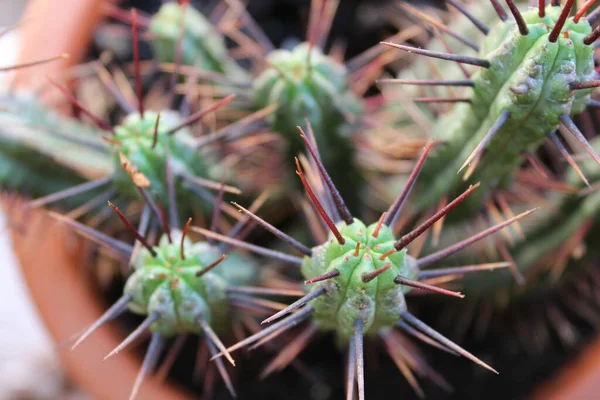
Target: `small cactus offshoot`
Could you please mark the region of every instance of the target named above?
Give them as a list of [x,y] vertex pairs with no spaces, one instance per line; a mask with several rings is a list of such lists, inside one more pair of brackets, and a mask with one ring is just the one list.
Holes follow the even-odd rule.
[[253,86],[253,95],[257,106],[261,108],[270,105],[278,105],[278,109],[266,118],[272,130],[284,136],[288,145],[290,154],[295,155],[302,149],[302,144],[297,135],[297,126],[305,117],[315,130],[318,145],[329,150],[322,155],[326,166],[332,167],[341,153],[345,158],[350,158],[352,130],[356,128],[356,123],[362,112],[362,106],[358,98],[350,89],[346,67],[329,56],[323,54],[319,48],[305,42],[290,50],[275,50],[266,57],[268,68],[259,75]]
[[[121,100],[121,106],[128,114],[120,124],[114,126],[95,115],[82,104],[64,87],[53,81],[50,82],[62,92],[77,109],[107,134],[104,138],[108,144],[109,152],[114,161],[113,171],[108,176],[54,193],[35,200],[29,204],[31,208],[45,205],[93,190],[112,187],[120,194],[132,200],[143,198],[149,206],[154,203],[153,194],[164,204],[179,204],[184,212],[189,213],[203,205],[189,192],[199,192],[210,201],[214,199],[212,195],[205,192],[204,188],[216,189],[220,187],[219,183],[210,179],[210,175],[215,173],[215,161],[208,150],[203,147],[227,136],[227,129],[201,138],[192,137],[189,126],[226,105],[234,99],[236,95],[229,95],[185,117],[171,110],[155,111],[144,109],[143,93],[138,46],[136,13],[132,13],[135,83],[137,95],[137,104],[133,105],[123,101],[123,96],[109,84],[115,97]],[[238,189],[224,184],[224,190],[228,192],[239,193]]]

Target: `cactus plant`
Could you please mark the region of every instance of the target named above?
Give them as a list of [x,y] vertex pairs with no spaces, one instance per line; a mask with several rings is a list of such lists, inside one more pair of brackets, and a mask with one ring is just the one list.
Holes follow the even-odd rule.
[[[407,341],[405,334],[466,357],[487,368],[492,368],[430,327],[407,310],[407,297],[416,292],[431,291],[456,297],[463,294],[433,284],[435,278],[452,279],[460,275],[462,288],[475,299],[469,304],[498,303],[507,297],[516,304],[537,291],[552,291],[566,264],[566,276],[579,274],[581,266],[588,264],[591,251],[581,260],[539,266],[557,245],[570,244],[570,237],[581,238],[581,243],[592,243],[598,199],[595,192],[581,198],[576,192],[597,178],[596,140],[590,144],[571,119],[591,104],[590,93],[597,83],[594,79],[592,43],[600,33],[590,25],[596,14],[583,18],[590,1],[572,18],[567,18],[574,2],[569,0],[563,9],[554,2],[521,14],[511,0],[506,1],[516,22],[512,22],[495,0],[491,2],[502,22],[490,28],[452,0],[450,4],[464,12],[486,36],[480,45],[448,28],[442,29],[468,48],[481,48],[479,57],[457,55],[451,51],[425,50],[389,41],[378,54],[391,54],[400,49],[484,68],[465,79],[394,79],[394,83],[442,87],[450,95],[458,86],[474,92],[467,98],[420,98],[421,102],[452,103],[454,108],[435,123],[432,135],[438,143],[429,143],[410,175],[402,177],[402,193],[376,223],[367,224],[365,197],[374,193],[363,186],[366,168],[357,160],[366,140],[374,134],[371,102],[360,99],[369,67],[379,74],[383,60],[373,56],[352,60],[345,65],[322,50],[332,15],[331,1],[319,12],[311,12],[308,41],[288,50],[268,50],[254,56],[263,72],[253,75],[242,71],[227,53],[221,33],[188,4],[166,3],[147,25],[158,62],[171,64],[172,84],[179,75],[212,79],[219,94],[236,93],[241,118],[228,127],[195,137],[190,125],[233,99],[233,94],[187,117],[184,112],[146,110],[137,47],[137,17],[133,16],[136,105],[125,104],[126,117],[116,126],[96,117],[70,95],[71,103],[106,133],[100,158],[108,167],[99,179],[73,178],[80,185],[45,196],[29,205],[41,205],[107,186],[131,200],[143,200],[145,206],[140,223],[137,250],[96,233],[91,234],[131,259],[135,272],[128,279],[122,299],[102,318],[101,323],[127,308],[147,318],[131,338],[148,327],[154,334],[140,377],[148,372],[160,349],[160,337],[190,332],[212,336],[206,328],[227,331],[232,311],[228,296],[235,290],[235,278],[222,276],[231,262],[233,272],[243,272],[242,285],[262,276],[240,259],[224,259],[215,270],[195,276],[218,260],[222,250],[211,242],[190,243],[179,217],[222,203],[222,192],[237,189],[209,180],[224,176],[220,157],[206,145],[253,132],[275,132],[283,144],[283,154],[265,152],[269,167],[285,177],[287,168],[272,168],[271,160],[295,156],[306,147],[312,161],[301,157],[295,169],[318,214],[305,210],[317,246],[306,246],[241,206],[234,204],[248,218],[293,246],[303,258],[255,245],[255,236],[247,241],[218,233],[221,227],[191,228],[212,240],[221,241],[299,267],[289,272],[305,279],[301,299],[263,321],[272,325],[227,349],[211,338],[208,343],[221,345],[221,354],[213,353],[215,358],[248,345],[258,347],[304,320],[311,323],[264,369],[263,376],[286,366],[318,332],[332,332],[340,346],[349,349],[347,394],[351,399],[357,379],[360,399],[365,397],[363,337],[381,337],[389,354],[418,394],[422,393],[413,372],[445,384],[421,356]],[[513,209],[521,211],[524,202],[512,203],[502,210],[509,218],[471,237],[469,230],[484,205],[489,217],[495,219],[493,200],[503,207],[498,196],[513,188],[527,154],[537,152],[550,159],[540,148],[548,134],[578,174],[565,174],[560,166],[555,184],[567,193],[544,194],[545,202],[559,209],[556,215],[545,209],[541,216],[523,221],[524,237],[516,238],[507,258],[503,241],[497,241],[503,262],[493,253],[482,265],[481,248],[449,257],[470,244],[502,230],[531,212],[511,215]],[[432,239],[424,244],[424,255],[412,256],[406,248],[432,226],[439,228],[447,213],[454,209],[439,241],[445,247],[456,231],[462,240],[440,251]],[[560,124],[593,157],[578,167],[554,132]],[[156,245],[147,244],[143,237],[152,211],[165,233]],[[221,190],[216,202],[211,194],[200,201],[187,190],[197,183]],[[423,270],[443,259],[447,264],[461,259],[466,266]],[[265,175],[244,171],[247,185],[260,184]],[[406,4],[402,7],[438,29],[442,28]],[[179,103],[175,83],[168,95],[171,106]],[[51,158],[31,169],[43,176]],[[419,220],[409,233],[398,237],[398,229]],[[169,209],[172,231],[160,205],[180,205]],[[466,273],[511,266],[488,275]],[[309,135],[296,135],[297,126],[307,126]],[[181,110],[194,103],[186,93]],[[89,228],[74,222],[67,222],[91,235]],[[241,146],[239,160],[251,153]],[[403,133],[411,129],[410,123],[402,122]],[[390,102],[383,105],[389,111],[398,105]],[[22,179],[12,187],[22,191]],[[386,174],[371,170],[376,179]],[[52,187],[71,186],[68,181]],[[467,170],[466,179],[456,173]],[[293,224],[299,219],[289,212]],[[13,161],[25,160],[19,153]],[[259,35],[251,34],[260,46]],[[563,230],[548,229],[560,224]],[[412,189],[414,201],[407,200]],[[307,201],[295,199],[303,207]]]
[[151,36],[151,44],[157,60],[164,63],[174,63],[178,61],[185,65],[193,65],[205,70],[220,73],[232,77],[237,75],[241,77],[246,76],[244,72],[229,55],[225,43],[225,39],[212,25],[203,14],[187,3],[181,4],[172,2],[163,4],[159,10],[149,21],[148,30]]
[[[148,329],[152,333],[150,343],[138,377],[131,392],[130,399],[134,399],[144,379],[156,365],[166,339],[177,335],[196,334],[203,336],[210,352],[213,356],[217,354],[217,349],[225,353],[229,363],[236,365],[217,334],[230,334],[232,324],[248,304],[252,304],[251,293],[290,296],[298,295],[298,291],[282,290],[249,286],[258,280],[257,264],[253,259],[242,253],[221,254],[222,249],[210,242],[194,242],[187,236],[191,221],[191,217],[182,231],[168,228],[155,245],[151,245],[114,204],[109,201],[110,206],[143,247],[139,252],[131,246],[57,213],[51,212],[51,216],[85,235],[90,236],[116,254],[131,258],[133,273],[127,278],[122,295],[100,318],[79,335],[72,348],[76,347],[101,326],[122,314],[127,310],[145,317],[142,323],[116,348],[106,358],[113,356],[128,346]],[[221,359],[215,361],[219,372],[232,396],[236,395],[231,381]],[[157,218],[165,218],[161,213]]]
[[[289,260],[300,266],[308,288],[308,294],[262,322],[269,323],[299,310],[293,314],[258,333],[232,346],[228,350],[232,351],[280,333],[301,321],[310,319],[312,324],[311,337],[317,330],[334,332],[339,344],[348,347],[351,355],[348,366],[347,397],[352,398],[355,378],[358,384],[359,398],[365,399],[364,377],[363,336],[381,336],[385,339],[391,328],[398,327],[410,334],[417,330],[448,348],[495,372],[492,368],[426,325],[407,311],[405,297],[413,288],[458,297],[462,294],[437,287],[424,282],[429,275],[422,269],[492,234],[530,214],[533,210],[525,212],[454,245],[423,258],[415,259],[407,254],[406,247],[436,222],[468,197],[478,186],[473,186],[415,229],[396,240],[390,227],[397,219],[413,186],[409,183],[396,200],[377,222],[368,226],[351,215],[318,155],[315,140],[300,134],[315,162],[310,176],[318,174],[320,193],[312,189],[318,182],[309,183],[296,158],[297,173],[318,213],[330,230],[327,240],[312,248],[305,246],[243,208],[238,207],[267,229],[303,253],[304,257]],[[457,273],[459,274],[498,267],[494,264],[435,271],[435,276]],[[195,229],[207,237],[244,247],[243,243],[235,242],[206,230]],[[411,176],[415,179],[432,146],[430,142]],[[308,341],[303,335],[302,344]],[[277,365],[280,370],[286,363]],[[295,352],[300,350],[293,346]]]

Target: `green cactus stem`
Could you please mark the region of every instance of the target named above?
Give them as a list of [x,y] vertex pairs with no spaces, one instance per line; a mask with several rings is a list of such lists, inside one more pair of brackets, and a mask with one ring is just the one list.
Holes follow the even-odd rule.
[[[313,319],[321,329],[334,331],[346,340],[353,334],[354,321],[358,319],[363,320],[363,334],[374,334],[382,329],[393,327],[399,320],[402,313],[406,311],[405,295],[412,287],[399,285],[394,282],[395,277],[399,275],[412,280],[418,279],[419,268],[415,259],[407,255],[406,248],[382,260],[383,255],[394,248],[395,240],[391,229],[384,225],[372,224],[368,227],[356,218],[351,225],[343,224],[339,229],[345,243],[341,246],[333,237],[327,242],[312,249],[312,255],[305,257],[301,269],[302,274],[307,281],[328,274],[340,273],[319,286],[325,288],[327,295],[318,297],[310,303],[315,310]],[[386,270],[371,280],[366,281],[363,277],[384,269]],[[379,234],[373,236],[377,228]]]
[[[217,334],[230,334],[232,323],[240,309],[235,306],[232,296],[236,290],[250,289],[250,293],[290,294],[275,290],[246,286],[258,280],[257,265],[254,260],[240,253],[232,252],[228,258],[218,246],[205,242],[194,242],[186,236],[191,222],[191,217],[182,231],[175,229],[167,231],[155,245],[151,245],[120,211],[115,205],[109,204],[130,231],[144,247],[136,252],[133,247],[64,216],[54,213],[50,215],[111,250],[112,254],[130,257],[134,270],[125,283],[122,297],[111,307],[79,337],[73,346],[74,349],[101,326],[128,310],[146,317],[144,321],[118,346],[104,358],[111,357],[128,346],[148,329],[152,334],[152,340],[130,398],[134,398],[149,370],[154,367],[162,350],[165,338],[185,334],[197,334],[203,336],[212,355],[217,355],[217,348],[225,353],[230,363],[236,365]],[[222,360],[218,359],[217,367],[230,393],[235,397],[235,392]],[[246,296],[246,301],[252,301],[251,297]],[[164,217],[159,212],[158,218]]]
[[[523,153],[537,149],[562,123],[598,162],[600,159],[581,134],[569,117],[584,111],[591,92],[596,85],[594,68],[592,28],[586,20],[575,17],[566,18],[573,2],[568,2],[565,8],[547,5],[542,16],[537,8],[521,13],[514,7],[513,11],[516,21],[508,19],[492,27],[482,43],[478,58],[431,52],[402,45],[388,44],[400,49],[480,67],[468,82],[473,89],[468,103],[458,104],[435,124],[432,136],[443,142],[423,171],[424,178],[416,189],[421,210],[431,206],[445,193],[458,193],[467,182],[478,181],[482,183],[482,191],[462,207],[468,215],[479,209],[483,199],[488,197],[491,190],[508,186],[513,174],[523,161]],[[467,215],[458,211],[454,217],[459,220]]]
[[[0,105],[3,109],[0,113],[0,186],[3,190],[15,192],[35,198],[48,195],[81,184],[87,180],[103,175],[110,170],[110,158],[106,144],[101,140],[99,131],[84,125],[73,119],[59,115],[38,103],[33,97],[24,93],[2,94]],[[93,192],[81,198],[67,199],[60,205],[70,208],[75,207],[92,198]]]
[[157,60],[162,63],[176,63],[178,47],[181,55],[180,64],[195,66],[207,71],[220,73],[230,77],[243,77],[247,75],[229,55],[226,47],[224,38],[205,16],[189,4],[179,4],[175,2],[169,2],[163,4],[159,10],[150,20],[149,31],[152,37],[151,42]]
[[[172,243],[165,234],[153,248],[155,255],[151,254],[148,249],[142,249],[133,264],[135,271],[127,280],[123,293],[131,298],[128,306],[130,311],[146,316],[160,314],[160,318],[150,326],[150,330],[167,337],[186,332],[201,334],[203,329],[201,321],[209,323],[217,332],[228,332],[230,325],[230,309],[227,286],[236,283],[228,281],[226,277],[241,270],[245,275],[238,277],[237,281],[244,284],[252,282],[256,273],[256,266],[252,260],[239,254],[223,259],[218,247],[204,242],[193,243],[189,238],[182,238],[182,232],[174,230],[171,234]],[[213,270],[206,268],[219,261],[219,266]]]
[[[491,293],[496,294],[501,306],[507,305],[505,298],[515,303],[519,298],[551,289],[557,284],[577,274],[578,268],[586,264],[585,259],[592,260],[597,256],[595,242],[600,213],[600,192],[597,190],[586,193],[589,188],[585,186],[580,176],[572,169],[566,176],[566,182],[576,188],[577,192],[565,193],[557,193],[547,199],[551,207],[545,207],[537,217],[533,226],[528,226],[524,240],[517,243],[511,251],[516,266],[526,279],[526,285],[517,285],[509,271],[500,271],[492,277],[480,276],[478,280],[464,279],[463,284],[475,298],[487,298]],[[585,252],[578,257],[568,257],[563,268],[556,270],[558,257],[566,246],[572,245],[573,238],[582,246]],[[597,182],[600,178],[600,168],[594,159],[587,159],[580,163],[581,172],[592,182]],[[600,150],[600,140],[596,138],[591,142],[595,149]]]
[[[189,129],[184,127],[174,134],[169,131],[180,125],[182,121],[178,114],[169,110],[164,110],[159,113],[147,110],[142,119],[137,111],[126,116],[122,123],[114,128],[114,134],[111,138],[111,149],[115,166],[112,181],[118,192],[136,199],[140,195],[136,185],[132,184],[132,179],[129,172],[122,168],[123,160],[122,156],[131,163],[136,170],[147,178],[150,183],[150,190],[158,194],[164,205],[168,203],[168,185],[166,170],[168,158],[172,172],[176,176],[207,176],[210,157],[202,157],[200,152],[192,148],[193,138]],[[198,201],[190,200],[194,197],[185,189],[184,180],[178,179],[174,182],[178,205],[186,205],[187,210],[201,205]]]
[[[207,210],[205,205],[211,203],[215,196],[206,192],[205,188],[217,190],[221,188],[225,191],[239,194],[239,189],[226,185],[222,185],[209,178],[216,176],[221,180],[229,178],[221,169],[210,149],[197,144],[197,139],[193,138],[189,126],[207,114],[214,111],[230,102],[236,95],[230,95],[194,113],[184,120],[176,111],[164,110],[158,112],[144,109],[142,101],[138,101],[138,110],[128,114],[119,125],[113,126],[92,113],[74,98],[67,89],[54,82],[51,82],[68,97],[72,104],[91,119],[95,125],[107,134],[103,139],[104,160],[108,162],[109,167],[103,174],[94,176],[92,182],[88,182],[36,199],[30,206],[39,207],[102,187],[112,189],[129,200],[138,200],[142,198],[152,206],[155,197],[163,204],[180,204],[182,213],[189,215],[198,210]],[[91,150],[65,158],[85,157]],[[169,210],[172,216],[179,213],[174,210]],[[201,202],[196,194],[208,201]],[[140,80],[136,79],[139,88]],[[85,159],[81,162],[85,165]]]
[[303,144],[297,134],[297,126],[306,126],[306,120],[312,126],[318,146],[323,149],[321,156],[325,165],[331,172],[342,192],[349,198],[351,193],[356,193],[357,184],[362,180],[353,163],[354,153],[353,134],[357,129],[362,110],[360,101],[349,88],[348,74],[344,66],[308,43],[301,43],[291,50],[275,50],[267,56],[268,68],[254,81],[253,90],[254,104],[258,109],[271,105],[278,105],[277,110],[267,117],[267,121],[273,131],[281,135],[285,140],[288,157],[294,157],[302,150]]

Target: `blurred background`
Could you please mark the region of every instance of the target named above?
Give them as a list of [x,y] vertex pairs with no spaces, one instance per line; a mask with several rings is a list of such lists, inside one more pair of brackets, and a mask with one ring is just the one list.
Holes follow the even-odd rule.
[[[0,282],[0,399],[12,400],[23,399],[83,399],[87,398],[69,385],[62,373],[52,340],[48,334],[29,295],[12,249],[11,239],[7,230],[5,217],[0,210],[0,274],[3,278]],[[18,22],[27,4],[27,0],[2,0],[0,4],[0,26],[4,28],[12,26]],[[16,60],[19,48],[19,29],[10,32],[0,38],[0,66],[10,65]]]

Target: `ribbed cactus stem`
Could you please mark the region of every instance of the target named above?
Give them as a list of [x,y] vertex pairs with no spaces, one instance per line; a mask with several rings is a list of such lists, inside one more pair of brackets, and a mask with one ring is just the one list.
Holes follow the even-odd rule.
[[571,18],[567,19],[559,37],[553,42],[550,34],[561,22],[562,8],[547,5],[544,17],[539,17],[538,10],[515,11],[522,20],[522,27],[512,21],[500,22],[492,27],[483,41],[478,58],[488,62],[472,76],[473,88],[469,103],[457,104],[435,124],[432,136],[444,143],[436,149],[423,169],[421,182],[416,186],[419,201],[415,205],[423,210],[434,205],[443,194],[457,194],[469,183],[482,182],[477,196],[473,196],[462,207],[463,212],[456,212],[448,222],[470,216],[480,208],[483,199],[489,198],[493,190],[507,186],[524,159],[522,153],[538,149],[545,141],[548,134],[556,131],[561,124],[570,125],[569,116],[582,113],[593,89],[588,85],[595,82],[593,47],[584,43],[584,38],[592,32],[590,24],[583,19],[576,22]]
[[305,150],[304,145],[298,131],[297,126],[306,127],[306,120],[310,123],[318,146],[321,150],[322,161],[345,198],[351,200],[357,196],[351,197],[350,193],[356,194],[357,184],[360,180],[353,162],[355,144],[351,141],[363,110],[360,101],[349,88],[348,74],[344,66],[308,43],[303,43],[290,50],[276,50],[268,55],[267,61],[270,66],[254,81],[253,92],[255,105],[258,109],[275,103],[280,107],[267,118],[271,129],[284,137],[290,158]]
[[152,37],[151,42],[157,61],[164,63],[175,63],[180,56],[179,62],[184,65],[196,66],[204,70],[224,74],[230,77],[244,77],[245,73],[228,54],[223,35],[210,22],[205,16],[189,4],[179,4],[175,2],[166,2],[150,20],[149,31]]
[[[167,159],[174,174],[178,176],[195,176],[206,177],[208,169],[208,160],[204,159],[199,152],[191,148],[192,136],[188,128],[179,129],[176,133],[170,134],[169,131],[180,124],[181,120],[178,114],[172,111],[164,110],[159,113],[150,110],[146,110],[142,119],[137,111],[128,115],[121,124],[114,128],[115,135],[110,138],[114,162],[113,182],[120,193],[133,198],[139,197],[139,191],[132,180],[130,168],[123,168],[124,159],[149,181],[151,193],[157,193],[163,205],[168,203]],[[192,194],[184,188],[184,183],[182,179],[175,179],[175,191],[180,207],[189,207],[194,203]]]

